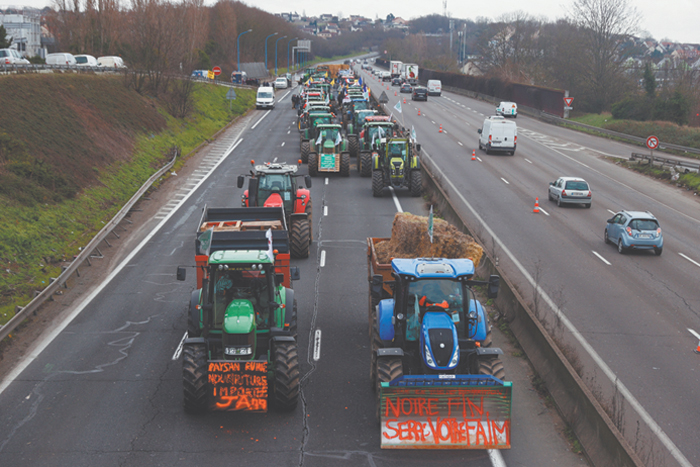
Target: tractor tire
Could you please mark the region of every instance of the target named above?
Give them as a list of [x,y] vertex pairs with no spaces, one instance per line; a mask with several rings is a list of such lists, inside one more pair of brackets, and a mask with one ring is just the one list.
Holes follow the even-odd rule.
[[298,313],[297,302],[294,298],[292,310],[292,314],[290,318],[290,322],[289,331],[291,336],[296,340],[298,336],[298,323],[297,319]]
[[298,355],[296,342],[278,342],[275,346],[273,354],[274,379],[273,386],[273,396],[274,406],[277,411],[288,412],[292,411],[297,407],[299,394],[300,382]]
[[359,148],[358,139],[357,135],[348,135],[348,142],[349,152],[351,157],[356,157],[358,156]]
[[309,243],[311,243],[313,239],[313,228],[312,207],[312,203],[310,199],[305,209],[305,212],[307,215],[309,226]]
[[495,357],[483,357],[478,359],[479,370],[479,374],[484,375],[491,375],[501,380],[505,380],[505,372],[504,368],[503,363],[499,358]]
[[362,159],[358,162],[358,166],[360,170],[361,177],[370,177],[372,173],[372,158],[371,153],[367,152],[363,152],[360,157]]
[[371,284],[370,286],[369,300],[368,315],[368,334],[371,340],[373,329],[374,323],[377,314],[376,309],[379,303],[379,299],[374,297],[371,292]]
[[290,235],[291,257],[296,259],[301,258],[309,258],[310,240],[310,234],[309,219],[295,219],[292,223],[290,231]]
[[486,337],[485,338],[481,343],[481,347],[486,348],[491,347],[492,345],[492,330],[490,324],[487,323],[488,328]]
[[308,156],[308,172],[310,176],[314,177],[318,175],[318,155],[315,153],[309,153]]
[[378,423],[381,419],[381,400],[380,396],[381,394],[380,387],[382,382],[389,382],[403,375],[402,359],[399,357],[383,357],[377,359],[376,384],[375,383],[376,399],[376,414]]
[[189,338],[200,337],[202,332],[199,321],[199,310],[196,308],[199,303],[199,290],[192,291],[191,298],[190,307],[188,311],[188,329],[187,333]]
[[310,143],[307,141],[303,141],[301,144],[301,153],[300,157],[302,161],[302,163],[307,163],[309,158],[310,150]]
[[376,391],[377,387],[376,384],[377,366],[377,350],[382,348],[382,344],[381,340],[379,336],[378,324],[376,318],[376,313],[374,318],[371,324],[371,329],[370,348],[371,352],[370,367],[370,378],[372,391]]
[[203,344],[186,344],[183,348],[183,374],[184,408],[187,413],[201,413],[206,411],[208,407],[207,373],[208,359],[206,346]]
[[413,197],[417,197],[421,196],[422,192],[422,178],[420,170],[411,170],[409,177],[409,186],[410,192]]
[[339,166],[340,175],[345,177],[349,177],[350,173],[350,153],[346,152],[342,152],[340,156],[340,168]]
[[383,178],[383,174],[381,170],[374,170],[372,173],[372,191],[374,197],[382,197],[383,193],[384,185]]

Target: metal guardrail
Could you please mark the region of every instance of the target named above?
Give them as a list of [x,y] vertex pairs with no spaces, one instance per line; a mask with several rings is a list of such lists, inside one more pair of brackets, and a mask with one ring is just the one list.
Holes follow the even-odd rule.
[[46,287],[0,329],[0,341],[4,340],[26,317],[33,313],[48,299],[52,297],[59,288],[64,285],[71,275],[77,271],[84,261],[89,260],[90,255],[107,236],[124,218],[131,209],[156,180],[171,168],[174,164],[178,156],[178,151],[176,150],[171,161],[151,176],[121,209],[97,234],[71,263],[63,272]]
[[700,173],[700,163],[694,164],[696,163],[663,157],[659,157],[646,154],[632,153],[629,161],[642,160],[648,160],[650,164],[654,165],[658,163],[660,165],[673,167],[677,172],[689,173],[691,172]]
[[65,72],[67,71],[77,73],[86,72],[97,73],[108,72],[112,73],[117,72],[124,72],[128,70],[125,68],[121,68],[97,66],[62,65],[32,64],[6,64],[2,63],[0,66],[0,73],[37,73],[58,71]]

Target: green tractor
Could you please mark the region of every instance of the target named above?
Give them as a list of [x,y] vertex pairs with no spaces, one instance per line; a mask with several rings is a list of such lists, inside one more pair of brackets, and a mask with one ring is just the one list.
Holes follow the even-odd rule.
[[390,116],[374,116],[366,117],[364,125],[360,133],[359,146],[360,153],[357,162],[357,168],[363,178],[372,176],[372,159],[374,155],[382,154],[385,150],[386,141],[393,136],[397,128],[396,124],[390,121]]
[[350,156],[353,157],[357,157],[359,152],[359,131],[363,128],[366,118],[374,116],[378,113],[376,110],[368,109],[362,109],[353,111],[351,120],[346,124],[346,135],[348,140]]
[[340,124],[320,124],[316,127],[318,136],[315,142],[314,151],[308,154],[308,171],[311,176],[317,176],[319,172],[339,172],[341,176],[349,177],[350,167],[350,155],[348,151],[348,143],[346,139],[343,139]]
[[[184,407],[187,412],[197,413],[209,410],[267,412],[269,399],[278,411],[292,411],[297,407],[300,382],[297,341],[297,307],[290,281],[299,279],[298,268],[289,268],[289,240],[282,208],[205,208],[197,230],[195,256],[197,275],[197,289],[192,292],[188,316],[188,332],[183,344],[183,375]],[[178,267],[177,280],[186,280],[186,267]]]
[[303,163],[307,163],[313,142],[317,140],[318,136],[318,125],[331,124],[334,118],[334,114],[327,112],[319,111],[317,112],[310,112],[300,120],[300,147],[301,159]]
[[382,197],[384,187],[404,187],[409,189],[412,196],[416,197],[422,194],[422,180],[419,154],[420,150],[420,144],[413,145],[408,138],[393,138],[386,141],[385,151],[372,155],[372,191],[374,197]]

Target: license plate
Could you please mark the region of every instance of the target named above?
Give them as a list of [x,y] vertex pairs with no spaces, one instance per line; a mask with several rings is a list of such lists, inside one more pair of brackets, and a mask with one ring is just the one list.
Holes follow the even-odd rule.
[[647,234],[641,234],[640,233],[639,238],[647,239],[651,238],[651,235]]
[[571,196],[583,196],[583,193],[581,192],[573,192],[572,191]]

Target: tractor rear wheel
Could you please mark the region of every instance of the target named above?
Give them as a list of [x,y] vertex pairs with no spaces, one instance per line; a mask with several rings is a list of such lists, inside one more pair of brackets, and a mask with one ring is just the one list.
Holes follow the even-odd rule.
[[308,258],[310,246],[310,236],[309,219],[296,219],[292,221],[290,234],[291,254],[292,258]]
[[370,152],[365,152],[360,155],[361,160],[359,162],[360,173],[362,177],[370,177],[372,172],[372,157]]
[[307,215],[308,220],[309,224],[309,243],[311,243],[313,239],[313,230],[312,209],[312,203],[310,199],[306,206],[305,211]]
[[292,314],[290,318],[290,322],[289,331],[291,336],[296,340],[298,335],[297,312],[297,302],[295,298],[293,302]]
[[275,344],[273,357],[274,375],[273,393],[275,410],[288,412],[292,411],[297,407],[300,383],[298,356],[297,346],[296,342],[279,342]]
[[349,152],[351,157],[357,157],[359,148],[357,135],[348,135],[348,142]]
[[318,172],[318,157],[316,153],[309,153],[308,156],[308,169],[309,175],[313,177],[317,176]]
[[501,380],[505,380],[505,372],[504,368],[503,363],[498,357],[480,357],[478,360],[479,370],[479,374],[484,375],[491,375]]
[[310,145],[309,141],[303,141],[301,144],[301,157],[302,163],[307,163],[308,161],[309,156],[310,152]]
[[382,357],[377,359],[376,369],[377,368],[375,389],[376,393],[376,402],[377,400],[376,411],[377,421],[381,421],[381,382],[389,382],[403,375],[402,359],[399,357]]
[[372,189],[374,197],[381,197],[383,193],[384,184],[383,179],[383,174],[381,170],[374,170],[372,173]]
[[340,175],[345,177],[349,177],[350,173],[350,153],[346,152],[342,152],[340,155]]
[[207,410],[208,402],[207,379],[207,350],[205,344],[185,344],[183,347],[183,375],[184,407],[186,412],[191,413],[200,413]]
[[370,367],[370,378],[372,390],[376,392],[377,386],[376,387],[377,364],[377,350],[382,348],[382,343],[379,334],[378,325],[375,313],[371,325],[371,337],[370,348],[371,352]]
[[422,178],[420,170],[413,170],[410,172],[409,185],[410,192],[412,196],[417,197],[421,195],[422,191]]
[[485,348],[493,346],[492,345],[492,331],[491,327],[489,323],[487,323],[488,328],[487,330],[487,334],[485,338],[481,343],[481,347],[485,347]]

